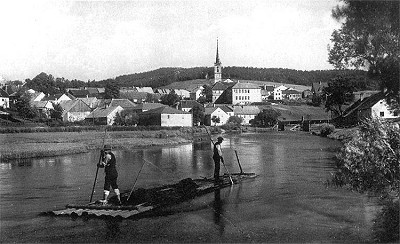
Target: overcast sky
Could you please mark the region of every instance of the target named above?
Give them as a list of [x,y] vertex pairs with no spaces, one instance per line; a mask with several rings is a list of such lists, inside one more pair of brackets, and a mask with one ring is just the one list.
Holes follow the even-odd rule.
[[313,70],[334,69],[327,61],[328,55],[327,49],[332,31],[340,26],[331,16],[331,9],[338,4],[338,0],[229,0],[205,1],[201,0],[105,1],[36,1],[2,0],[0,4],[0,78],[11,80],[32,78],[42,72],[69,79],[92,80],[101,80],[122,75],[148,71],[162,67],[185,67],[212,66],[215,61],[216,41],[218,36],[220,58],[223,66],[242,66],[266,68],[288,68],[300,70]]

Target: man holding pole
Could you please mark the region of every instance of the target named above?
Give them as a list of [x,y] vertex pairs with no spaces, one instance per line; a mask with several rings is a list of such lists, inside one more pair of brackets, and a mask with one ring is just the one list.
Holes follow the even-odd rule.
[[214,145],[213,155],[213,159],[215,164],[214,175],[214,179],[215,183],[220,183],[219,175],[220,173],[220,163],[223,158],[221,146],[222,141],[225,140],[221,137],[219,137],[218,136],[217,141]]
[[121,204],[120,193],[117,183],[118,173],[116,167],[116,160],[115,156],[111,151],[111,146],[109,145],[104,145],[104,147],[102,151],[102,160],[99,162],[98,167],[104,168],[105,172],[104,192],[104,196],[103,201],[102,199],[103,204],[107,204],[107,200],[110,192],[110,188],[111,186],[115,193],[117,195],[118,203]]

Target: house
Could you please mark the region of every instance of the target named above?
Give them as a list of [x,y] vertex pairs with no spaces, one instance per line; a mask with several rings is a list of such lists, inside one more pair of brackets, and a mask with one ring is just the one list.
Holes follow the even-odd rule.
[[234,116],[234,114],[233,107],[225,105],[221,106],[219,106],[229,117]]
[[84,98],[89,97],[90,94],[88,90],[82,89],[69,89],[68,92],[69,93],[75,97],[78,98]]
[[215,103],[221,95],[222,95],[225,90],[232,86],[232,83],[228,83],[218,82],[212,86],[212,102]]
[[189,99],[190,97],[190,92],[188,90],[184,89],[173,89],[173,90],[175,93],[176,94],[182,99]]
[[203,105],[194,100],[181,100],[178,105],[178,109],[182,111],[189,112],[191,111],[193,107],[203,107]]
[[161,107],[149,110],[139,114],[139,125],[154,125],[170,127],[172,126],[191,127],[193,123],[193,117],[191,113],[186,112],[166,106],[167,107]]
[[[147,98],[149,93],[144,92],[140,92],[129,90],[122,90],[124,91],[120,91],[120,98],[124,98],[134,102],[135,103],[141,103],[145,102]],[[153,95],[155,95],[154,93]]]
[[153,94],[154,92],[152,88],[150,87],[136,87],[137,92],[140,92]]
[[52,102],[48,101],[31,101],[30,103],[32,107],[34,107],[39,113],[44,114],[48,116],[49,116],[50,112],[50,110],[54,109]]
[[286,90],[282,90],[282,97],[283,99],[296,100],[301,99],[302,95],[302,93],[293,89],[288,89]]
[[283,99],[283,95],[282,91],[289,89],[286,86],[282,85],[281,86],[275,87],[274,86],[273,96],[273,100],[281,100]]
[[198,86],[193,88],[188,92],[190,92],[189,97],[191,100],[195,100],[199,99],[202,95],[204,88],[203,86]]
[[233,110],[234,115],[243,119],[242,124],[244,125],[248,125],[250,124],[250,120],[254,119],[256,115],[257,115],[260,113],[260,109],[256,106],[235,106],[234,105]]
[[124,109],[132,109],[136,107],[137,105],[129,100],[127,99],[118,99],[112,98],[114,99],[104,99],[100,100],[98,107],[110,107],[108,106],[115,107],[120,106]]
[[34,92],[29,92],[29,90],[25,93],[29,94],[30,98],[30,100],[31,102],[36,101],[41,101],[46,95],[42,92],[38,92],[32,91]]
[[238,81],[235,85],[231,87],[232,91],[232,104],[234,105],[239,104],[243,105],[257,102],[261,102],[261,88],[257,84],[245,82],[240,82]]
[[307,89],[303,91],[302,94],[302,98],[311,98],[313,94],[310,89]]
[[58,104],[62,101],[68,101],[74,99],[74,97],[72,95],[68,94],[63,94],[62,93],[58,94],[45,96],[42,100],[44,101],[48,101],[52,102],[56,104]]
[[172,91],[171,89],[163,88],[157,88],[156,90],[155,88],[155,93],[162,95],[160,96],[167,95]]
[[133,112],[139,113],[154,109],[162,107],[164,107],[168,106],[160,103],[141,103],[143,104],[138,104],[133,110],[135,111]]
[[5,108],[9,108],[10,106],[10,102],[8,93],[2,89],[0,89],[0,107]]
[[97,107],[98,107],[98,106],[100,102],[100,100],[96,97],[89,97],[85,98],[77,98],[77,99],[82,101],[89,106],[92,110]]
[[374,118],[379,117],[385,119],[392,119],[399,118],[399,113],[395,111],[391,111],[389,108],[388,104],[386,103],[385,96],[383,93],[378,93],[376,94],[371,96],[364,99],[361,103],[359,107],[357,108],[358,112],[358,121],[362,120],[366,118]]
[[400,118],[400,114],[396,111],[391,111],[385,99],[385,95],[380,92],[369,96],[363,99],[359,99],[344,111],[342,116],[335,119],[347,125],[353,125],[357,124],[363,120],[367,118],[374,118],[379,117],[385,119],[396,119]]
[[324,87],[328,87],[328,83],[327,82],[323,82],[319,81],[320,82],[316,82],[312,83],[312,86],[311,91],[313,95],[320,96],[322,93]]
[[[204,117],[204,125],[212,125],[219,126],[227,123],[228,120],[230,116],[220,107],[207,107],[209,108],[205,108]],[[219,118],[220,121],[217,123],[213,122],[212,120],[214,117]]]
[[268,100],[271,96],[271,99],[274,97],[270,95],[273,95],[274,90],[274,86],[270,86],[264,85],[262,86],[261,87],[261,96],[263,101]]
[[74,99],[76,100],[72,100],[62,101],[58,104],[62,107],[63,111],[62,116],[62,120],[65,122],[70,122],[81,121],[85,119],[91,112],[92,110],[89,105],[84,102],[83,100],[79,99]]
[[124,109],[120,106],[116,106],[102,107],[99,106],[88,115],[84,120],[94,124],[106,125],[110,125],[114,124],[114,121],[117,113],[121,112]]

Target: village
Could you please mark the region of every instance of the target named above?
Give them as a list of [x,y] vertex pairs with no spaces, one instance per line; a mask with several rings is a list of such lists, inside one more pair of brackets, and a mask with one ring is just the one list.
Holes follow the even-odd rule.
[[[220,126],[226,124],[231,117],[238,117],[241,125],[247,126],[251,125],[251,121],[264,109],[272,109],[279,112],[278,122],[282,124],[297,124],[305,120],[311,123],[328,123],[339,116],[328,111],[322,106],[311,106],[304,102],[314,97],[322,97],[323,88],[328,86],[328,81],[313,83],[311,87],[291,84],[282,84],[265,81],[223,79],[223,68],[219,56],[217,41],[216,59],[214,65],[214,79],[200,79],[177,82],[157,88],[147,87],[119,87],[119,98],[104,99],[105,87],[97,87],[66,88],[66,93],[52,95],[30,89],[26,91],[30,98],[30,105],[45,117],[50,118],[50,114],[57,104],[62,108],[61,121],[69,123],[80,122],[84,121],[93,125],[115,125],[115,118],[123,113],[126,118],[135,114],[139,117],[135,125],[147,126],[151,125],[171,127],[191,127],[195,125],[207,125]],[[347,105],[347,109],[339,119],[355,124],[368,117],[379,117],[387,119],[395,119],[399,117],[398,113],[390,110],[385,101],[385,97],[378,91],[359,91],[354,93],[354,103]],[[17,94],[4,85],[0,90],[0,107],[4,109],[1,113],[0,118],[6,118],[10,116],[6,111],[17,99]],[[169,106],[160,102],[162,97],[173,93],[180,97],[178,101]],[[206,87],[210,88],[212,92],[212,100],[208,102],[198,102],[207,96]],[[199,107],[202,112],[201,119],[194,120],[194,107]],[[294,107],[289,103],[297,103]]]

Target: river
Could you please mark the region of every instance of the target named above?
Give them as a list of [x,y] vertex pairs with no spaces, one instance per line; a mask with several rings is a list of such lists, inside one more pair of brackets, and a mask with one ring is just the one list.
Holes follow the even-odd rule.
[[[199,242],[370,242],[371,227],[377,206],[374,200],[357,193],[325,186],[325,182],[333,170],[335,150],[341,145],[338,141],[323,138],[300,132],[274,132],[234,135],[227,135],[222,145],[227,171],[232,172],[239,172],[235,149],[244,172],[258,173],[258,178],[188,201],[170,208],[157,216],[135,220],[74,219],[69,217],[40,216],[41,212],[62,209],[68,203],[84,204],[89,201],[95,175],[99,152],[95,151],[87,153],[51,158],[32,159],[18,162],[0,163],[0,214],[1,242]],[[115,151],[119,174],[118,182],[120,190],[130,190],[136,178],[137,182],[135,188],[145,188],[170,183],[174,183],[184,178],[196,178],[213,175],[213,163],[211,157],[211,146],[208,141],[170,147],[152,147],[144,149]],[[94,195],[95,199],[101,199],[104,174],[100,169]],[[137,175],[144,162],[143,168],[138,178]],[[221,174],[226,170],[221,166]]]

